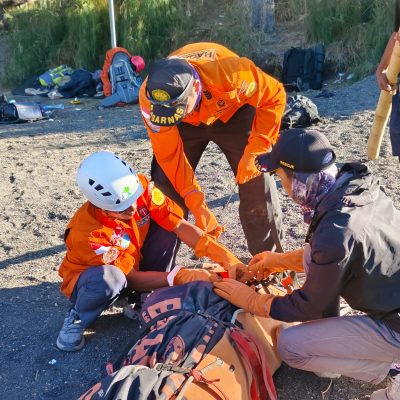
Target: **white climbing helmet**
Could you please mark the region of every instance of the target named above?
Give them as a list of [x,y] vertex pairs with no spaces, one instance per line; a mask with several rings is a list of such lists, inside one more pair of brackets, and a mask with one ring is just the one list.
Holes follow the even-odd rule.
[[81,191],[91,203],[98,207],[109,211],[120,212],[130,207],[140,196],[143,192],[143,187],[139,180],[136,172],[123,160],[111,152],[102,151],[94,153],[84,159],[79,168],[77,174],[77,183]]

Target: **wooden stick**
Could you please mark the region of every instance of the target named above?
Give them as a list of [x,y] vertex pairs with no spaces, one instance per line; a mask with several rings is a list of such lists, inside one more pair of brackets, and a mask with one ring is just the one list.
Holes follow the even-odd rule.
[[[367,155],[370,160],[374,160],[378,157],[384,133],[391,111],[392,97],[397,91],[388,92],[382,89],[380,95],[376,109],[373,123],[367,145]],[[397,83],[397,78],[400,72],[400,46],[397,40],[396,40],[386,73],[389,83]],[[400,28],[399,33],[400,35]]]

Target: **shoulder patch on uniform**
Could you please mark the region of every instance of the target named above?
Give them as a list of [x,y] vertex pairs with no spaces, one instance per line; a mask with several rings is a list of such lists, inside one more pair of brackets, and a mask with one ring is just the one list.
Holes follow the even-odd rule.
[[250,97],[257,91],[258,87],[257,83],[253,81],[254,82],[249,83],[249,84],[246,91],[246,96],[249,97]]
[[160,206],[161,205],[165,202],[165,197],[163,193],[158,189],[157,188],[153,188],[152,191],[152,202],[156,205]]
[[197,50],[194,51],[182,54],[170,56],[169,58],[180,58],[192,60],[212,60],[212,61],[216,60],[217,56],[217,54],[216,49],[212,48],[207,49]]
[[242,80],[238,93],[239,96],[246,92],[248,87],[248,83],[244,80]]
[[105,265],[106,264],[110,264],[115,261],[118,257],[119,255],[119,251],[117,248],[113,247],[109,247],[109,249],[103,254],[102,259]]

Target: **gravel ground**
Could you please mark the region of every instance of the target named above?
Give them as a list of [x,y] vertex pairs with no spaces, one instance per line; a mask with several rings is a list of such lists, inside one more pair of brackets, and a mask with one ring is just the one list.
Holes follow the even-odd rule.
[[[55,346],[55,341],[69,303],[59,292],[60,280],[56,272],[64,254],[63,231],[68,221],[83,200],[74,182],[76,170],[81,160],[94,151],[107,150],[115,152],[131,162],[141,172],[148,173],[151,159],[150,145],[136,106],[103,110],[96,109],[97,102],[91,99],[83,100],[81,105],[73,106],[65,100],[53,101],[41,98],[34,99],[43,103],[57,104],[64,103],[66,108],[56,112],[52,120],[26,124],[0,126],[0,179],[1,183],[0,210],[0,336],[1,343],[0,362],[0,399],[14,400],[27,399],[74,399],[103,376],[105,361],[118,355],[135,328],[134,323],[124,317],[118,308],[107,311],[96,323],[88,335],[87,345],[82,351],[71,354],[61,352]],[[315,100],[324,119],[316,128],[324,132],[336,148],[340,162],[366,159],[366,144],[378,93],[373,76],[352,85],[328,86],[335,96],[328,98],[314,98],[319,93],[310,91],[304,94]],[[238,195],[230,196],[235,187],[227,162],[216,146],[210,145],[203,157],[197,175],[205,191],[209,204],[226,228],[222,241],[245,261],[250,258],[238,219]],[[344,378],[335,381],[329,388],[329,380],[283,366],[274,376],[280,400],[298,399],[366,399],[373,389],[371,385]],[[369,163],[399,208],[399,161],[390,155],[390,144],[386,135],[379,160]],[[307,228],[302,223],[298,208],[281,192],[281,201],[285,217],[285,246],[287,250],[301,245]],[[182,247],[178,261],[189,265],[195,262],[187,248]]]

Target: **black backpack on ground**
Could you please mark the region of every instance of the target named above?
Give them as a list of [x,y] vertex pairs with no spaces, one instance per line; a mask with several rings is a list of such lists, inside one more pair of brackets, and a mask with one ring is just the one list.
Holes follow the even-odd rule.
[[299,91],[311,89],[317,90],[322,87],[323,76],[323,67],[325,56],[325,48],[323,44],[318,44],[313,48],[304,49],[300,48],[292,48],[285,52],[284,56],[282,77],[282,81],[287,91]]
[[5,124],[35,121],[48,118],[38,103],[28,102],[8,102],[4,95],[0,95],[0,124]]
[[316,104],[311,101],[310,99],[305,96],[301,95],[295,95],[293,96],[288,96],[287,98],[285,110],[282,118],[281,125],[281,130],[286,129],[297,127],[306,127],[316,122],[321,121]]

